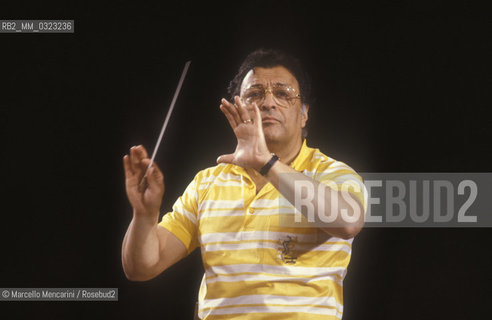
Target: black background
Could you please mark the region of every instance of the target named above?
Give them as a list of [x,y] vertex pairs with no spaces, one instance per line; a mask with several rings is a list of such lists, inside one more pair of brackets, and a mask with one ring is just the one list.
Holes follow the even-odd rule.
[[[0,287],[119,287],[119,302],[0,302],[1,315],[11,311],[20,319],[44,314],[52,318],[191,319],[202,271],[200,256],[197,251],[152,281],[136,284],[126,280],[121,267],[121,242],[131,217],[131,208],[126,199],[121,159],[131,145],[142,144],[152,151],[185,61],[193,61],[156,161],[166,174],[166,192],[162,208],[165,213],[199,169],[214,165],[216,157],[235,148],[235,137],[217,106],[245,54],[258,47],[274,47],[287,50],[301,58],[312,77],[316,102],[311,106],[308,143],[336,159],[346,162],[360,172],[491,172],[491,165],[489,118],[491,77],[488,66],[491,53],[490,33],[491,19],[486,8],[471,2],[390,2],[360,6],[350,2],[338,4],[303,1],[192,2],[159,3],[53,5],[33,4],[14,9],[0,6],[0,19],[75,19],[75,34],[0,34],[0,105],[1,147]],[[344,291],[344,319],[471,319],[479,315],[488,318],[492,283],[490,229],[364,229],[356,239]]]

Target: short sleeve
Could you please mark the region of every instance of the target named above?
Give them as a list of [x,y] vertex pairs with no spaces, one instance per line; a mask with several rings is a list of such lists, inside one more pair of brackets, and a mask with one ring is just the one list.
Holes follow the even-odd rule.
[[314,179],[330,187],[339,191],[342,190],[346,190],[358,200],[363,207],[365,212],[367,209],[367,201],[368,195],[362,178],[350,167],[344,163],[339,161],[336,161],[328,166],[319,166]]
[[176,236],[185,246],[187,249],[189,255],[198,245],[197,236],[197,208],[198,196],[196,186],[196,177],[187,187],[183,195],[178,198],[172,207],[172,211],[164,215],[161,221],[158,225],[166,229]]

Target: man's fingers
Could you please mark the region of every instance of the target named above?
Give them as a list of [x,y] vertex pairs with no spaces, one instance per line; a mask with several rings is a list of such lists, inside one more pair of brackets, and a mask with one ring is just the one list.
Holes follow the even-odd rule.
[[263,132],[262,121],[262,119],[260,111],[256,103],[253,103],[253,108],[255,120],[253,121],[255,121],[258,128],[259,132]]
[[141,159],[148,158],[148,155],[146,149],[141,145],[135,147],[136,153],[140,160]]
[[162,188],[163,190],[164,184],[164,176],[158,167],[154,162],[147,172],[147,179],[150,190],[161,191]]
[[236,126],[243,122],[242,121],[238,112],[237,107],[225,99],[223,99],[221,100],[222,104],[232,116],[236,124]]
[[141,161],[141,166],[146,168],[140,172],[137,177],[137,181],[139,192],[144,193],[147,188],[154,191],[159,192],[163,189],[164,176],[156,164],[152,162],[152,165],[149,169],[150,159],[146,158]]
[[233,116],[232,115],[225,106],[221,104],[220,109],[226,117],[228,120],[233,130],[237,125],[237,124]]
[[140,168],[139,167],[139,162],[140,162],[136,154],[136,148],[137,147],[133,146],[130,148],[129,157],[129,161],[130,167],[133,173],[137,173]]
[[233,163],[234,159],[234,154],[228,154],[226,155],[222,155],[217,158],[217,163],[226,163],[235,164]]
[[130,161],[130,157],[127,155],[126,154],[123,158],[123,163],[125,175],[126,179],[127,179],[133,176],[134,174],[131,168]]
[[148,166],[149,161],[147,153],[144,147],[140,145],[138,146],[134,146],[130,148],[129,159],[130,167],[134,174],[139,174],[137,175],[144,174],[141,172],[145,172],[147,168],[146,167],[143,163],[144,160],[148,160],[147,163]]
[[238,96],[235,96],[235,100],[238,112],[240,116],[242,122],[249,120],[253,120],[255,119],[251,119],[251,116],[246,108]]

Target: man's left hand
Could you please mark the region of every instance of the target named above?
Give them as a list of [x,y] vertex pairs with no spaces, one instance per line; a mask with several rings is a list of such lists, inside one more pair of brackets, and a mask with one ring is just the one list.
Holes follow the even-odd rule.
[[258,106],[254,103],[251,107],[247,107],[237,95],[235,98],[235,105],[222,98],[220,108],[227,118],[237,138],[237,146],[235,152],[231,154],[222,155],[217,158],[217,163],[229,163],[240,166],[246,169],[252,168],[258,171],[267,163],[271,156],[266,143],[263,131],[261,115]]

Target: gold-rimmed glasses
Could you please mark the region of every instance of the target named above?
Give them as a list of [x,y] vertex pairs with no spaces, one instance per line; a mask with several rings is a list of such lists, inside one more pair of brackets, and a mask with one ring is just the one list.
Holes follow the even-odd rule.
[[245,89],[241,97],[244,103],[248,105],[253,105],[251,104],[256,103],[258,107],[261,107],[265,99],[268,92],[272,94],[273,99],[279,106],[284,107],[289,107],[295,104],[295,101],[301,97],[299,93],[295,89],[288,85],[279,83],[277,83],[270,86],[266,87],[260,84],[254,84]]

